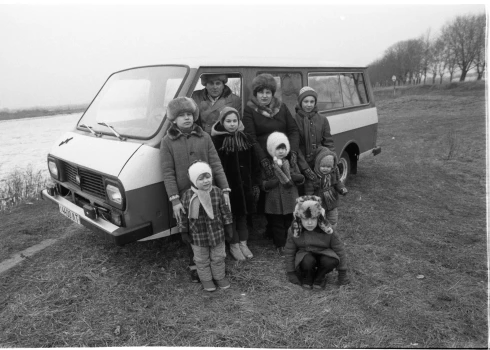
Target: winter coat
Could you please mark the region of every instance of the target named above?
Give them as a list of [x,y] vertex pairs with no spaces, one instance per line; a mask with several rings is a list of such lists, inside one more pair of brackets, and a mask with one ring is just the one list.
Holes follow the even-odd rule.
[[210,166],[213,172],[213,179],[217,186],[222,189],[229,188],[226,176],[223,169],[219,157],[209,134],[205,133],[200,127],[194,124],[192,130],[189,134],[185,134],[173,123],[167,132],[166,136],[162,140],[160,148],[160,155],[163,172],[163,176],[166,190],[169,198],[176,195],[181,195],[183,191],[191,188],[191,182],[188,176],[188,167],[196,160],[201,160],[207,162]]
[[294,238],[291,227],[288,231],[288,235],[284,251],[286,272],[294,272],[301,262],[307,253],[314,253],[324,255],[338,260],[339,264],[336,268],[338,271],[347,270],[347,259],[344,244],[339,238],[336,233],[331,234],[327,234],[317,227],[312,231],[307,231],[304,227],[302,233],[297,237]]
[[212,127],[218,119],[220,111],[223,107],[228,106],[234,108],[241,113],[242,105],[242,101],[240,97],[232,93],[231,89],[226,84],[221,96],[216,103],[212,104],[212,103],[208,96],[207,90],[205,89],[195,91],[192,95],[192,99],[197,103],[200,113],[198,124],[202,127],[204,131],[210,134]]
[[[338,162],[336,154],[323,146],[317,150],[314,171],[320,177],[313,185],[313,193],[321,198],[322,202],[322,205],[327,212],[337,208],[340,194],[342,193],[342,189],[346,187],[344,185],[340,180],[340,174],[337,166]],[[326,175],[320,173],[320,165],[321,159],[327,155],[332,155],[334,159],[334,166],[332,172]],[[305,192],[307,191],[306,184],[305,185]]]
[[[220,131],[220,124],[216,123],[211,130],[212,139],[219,156],[231,190],[230,197],[231,206],[234,215],[240,216],[256,212],[253,191],[253,185],[258,184],[259,180],[257,173],[260,177],[260,171],[256,162],[253,147],[243,151],[236,150],[232,153],[227,153],[220,149],[226,136],[230,134],[225,131]],[[251,144],[252,142],[251,137],[247,136]]]
[[277,131],[286,134],[290,142],[291,152],[298,152],[299,144],[299,131],[295,121],[286,105],[276,98],[273,97],[271,104],[277,106],[277,112],[271,117],[267,117],[262,114],[249,102],[245,107],[244,112],[243,123],[245,128],[245,132],[249,134],[256,143],[255,148],[259,162],[266,158],[272,159],[267,152],[267,137],[273,132]]
[[[265,207],[264,212],[267,214],[277,214],[284,215],[293,213],[295,208],[296,202],[296,198],[299,198],[298,191],[296,185],[294,185],[291,187],[287,188],[279,181],[278,186],[272,189],[265,191]],[[290,174],[300,174],[292,167],[290,167]],[[264,173],[262,173],[262,178],[264,181],[267,180]],[[282,161],[287,162],[287,159]]]
[[[300,136],[299,141],[298,165],[301,171],[303,171],[309,168],[313,170],[315,158],[315,151],[318,147],[323,146],[328,148],[332,151],[335,151],[334,141],[330,132],[330,126],[328,120],[325,116],[321,116],[317,113],[307,113],[299,110],[300,106],[296,106],[296,112],[294,118],[298,126]],[[308,155],[306,151],[305,124],[305,118],[308,118],[310,124],[309,128],[310,132],[309,142],[312,153]]]

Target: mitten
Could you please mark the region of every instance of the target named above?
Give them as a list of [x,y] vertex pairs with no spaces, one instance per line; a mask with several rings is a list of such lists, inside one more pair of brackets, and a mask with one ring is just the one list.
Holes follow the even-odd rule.
[[295,272],[287,272],[287,276],[290,283],[298,285],[301,285],[301,283],[297,276]]
[[317,179],[317,175],[309,168],[303,171],[304,176],[308,178],[309,180],[313,181]]
[[192,243],[192,239],[188,232],[183,232],[181,233],[182,241],[190,244]]
[[297,161],[297,152],[293,151],[291,151],[290,162],[291,162],[291,166],[292,168],[296,167]]
[[284,188],[290,188],[294,186],[294,184],[292,180],[289,180],[289,181],[283,184]]
[[347,271],[345,270],[341,270],[339,271],[338,272],[338,283],[341,285],[345,285],[350,283],[351,282],[349,277],[347,275]]
[[260,163],[264,171],[267,178],[271,178],[274,177],[274,174],[272,166],[269,160],[270,159],[265,158],[261,160]]
[[304,183],[305,177],[303,175],[299,174],[291,174],[291,178],[294,184],[296,185],[300,185]]
[[348,191],[346,187],[342,187],[341,189],[341,193],[344,197],[348,192]]
[[260,190],[259,186],[255,185],[252,187],[252,191],[255,204],[256,203],[258,202],[260,195]]
[[269,191],[273,189],[279,185],[279,180],[277,179],[271,179],[273,180],[263,181],[263,186],[265,191]]
[[233,238],[233,232],[234,234],[232,224],[226,224],[228,225],[224,225],[224,230],[226,235],[231,239]]

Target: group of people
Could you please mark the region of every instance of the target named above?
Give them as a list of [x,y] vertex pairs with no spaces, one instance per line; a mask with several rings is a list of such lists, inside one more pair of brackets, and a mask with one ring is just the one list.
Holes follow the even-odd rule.
[[223,74],[201,76],[202,85],[206,88],[194,92],[192,98],[180,97],[174,99],[168,104],[167,117],[171,124],[161,143],[160,151],[165,185],[183,241],[188,244],[190,277],[193,282],[201,282],[205,291],[230,288],[230,283],[225,274],[226,242],[234,259],[243,260],[254,258],[247,244],[249,234],[246,220],[254,213],[264,213],[267,220],[266,235],[271,238],[279,255],[285,258],[285,267],[289,281],[307,288],[323,288],[326,274],[337,268],[339,284],[348,284],[346,255],[342,243],[336,231],[338,219],[337,205],[340,195],[345,195],[348,191],[340,180],[337,164],[337,158],[327,118],[319,116],[316,107],[318,96],[313,88],[306,86],[300,90],[294,118],[276,95],[277,82],[271,74],[259,74],[252,82],[252,96],[246,104],[242,119],[240,98],[226,85],[228,78]]

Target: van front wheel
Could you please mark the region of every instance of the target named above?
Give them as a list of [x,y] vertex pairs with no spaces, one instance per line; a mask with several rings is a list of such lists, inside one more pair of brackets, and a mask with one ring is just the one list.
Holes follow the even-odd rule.
[[350,174],[351,167],[350,158],[349,154],[345,151],[343,151],[339,161],[338,166],[340,175],[340,179],[345,185]]

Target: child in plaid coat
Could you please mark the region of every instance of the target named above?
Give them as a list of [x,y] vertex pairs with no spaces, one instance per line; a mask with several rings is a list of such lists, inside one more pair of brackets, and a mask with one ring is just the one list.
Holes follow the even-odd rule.
[[189,167],[188,174],[192,184],[190,189],[185,192],[182,197],[182,204],[187,215],[183,215],[182,220],[179,226],[183,240],[191,244],[200,281],[206,291],[216,291],[216,286],[213,281],[222,289],[230,288],[230,284],[225,275],[225,232],[230,238],[233,236],[232,215],[223,195],[223,191],[217,187],[212,185],[212,172],[210,167],[206,162],[197,161]]

